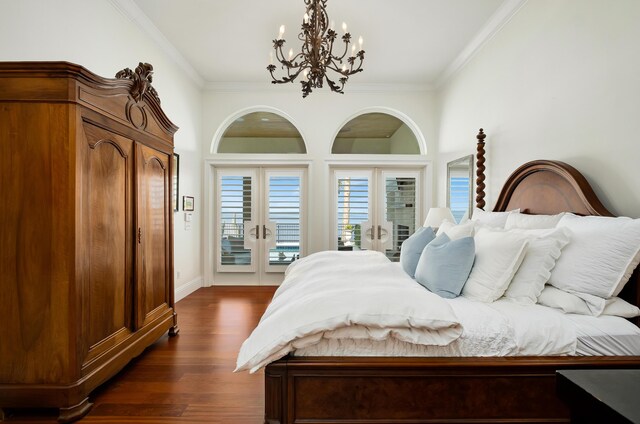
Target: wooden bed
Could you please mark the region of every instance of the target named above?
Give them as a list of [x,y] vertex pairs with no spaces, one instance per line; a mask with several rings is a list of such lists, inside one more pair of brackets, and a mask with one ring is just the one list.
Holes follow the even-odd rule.
[[[569,422],[569,409],[556,397],[555,370],[577,368],[640,368],[640,357],[494,357],[490,358],[460,357],[419,358],[411,357],[298,357],[288,356],[268,365],[265,371],[265,424],[316,423],[356,424],[429,423],[548,423]],[[534,214],[552,214],[570,212],[582,215],[613,216],[599,200],[586,180],[576,169],[562,162],[541,160],[527,163],[516,170],[507,180],[493,211],[504,211],[519,208],[524,212]],[[484,206],[484,135],[482,131],[478,136],[478,206]],[[620,296],[636,305],[640,305],[640,269],[636,270]]]

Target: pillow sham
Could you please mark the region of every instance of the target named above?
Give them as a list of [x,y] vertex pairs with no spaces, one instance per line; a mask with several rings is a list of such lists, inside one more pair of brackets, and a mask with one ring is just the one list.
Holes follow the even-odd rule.
[[511,213],[519,213],[520,209],[510,211],[502,212],[497,212],[485,211],[478,208],[474,208],[471,218],[472,221],[476,221],[480,223],[489,227],[498,228],[504,228],[508,218]]
[[522,262],[525,254],[525,250],[529,242],[528,235],[485,228],[478,229],[474,238],[476,253],[475,261],[471,272],[462,292],[462,296],[475,300],[488,303],[493,302],[504,294],[518,268]]
[[640,261],[640,219],[587,216],[583,217],[567,214],[558,222],[558,227],[565,227],[570,230],[571,242],[564,250],[551,274],[550,284],[560,289],[570,292],[583,293],[605,298],[618,295],[628,280]]
[[523,234],[530,237],[523,261],[515,274],[504,295],[508,299],[521,304],[535,304],[551,274],[552,270],[561,254],[562,249],[569,243],[569,231],[563,228],[547,230],[508,230],[514,232]]
[[444,220],[438,229],[436,236],[441,236],[439,235],[446,234],[452,240],[473,236],[475,227],[474,221],[469,220],[464,223],[455,225],[457,224],[450,222],[452,221]]
[[570,313],[595,316],[606,315],[611,315],[629,318],[640,316],[640,308],[627,302],[619,297],[614,297],[607,299],[598,298],[594,296],[583,298],[577,294],[566,292],[549,285],[546,285],[538,300],[539,304],[561,310],[566,313]]
[[404,271],[414,279],[417,264],[424,249],[431,241],[435,239],[435,233],[431,227],[420,227],[409,237],[402,243],[400,253],[400,263]]
[[558,223],[565,213],[561,213],[556,215],[533,215],[518,213],[512,213],[506,218],[505,229],[512,229],[516,228],[523,229],[548,229],[555,228]]
[[464,237],[453,241],[445,234],[441,234],[425,247],[419,259],[415,273],[415,280],[432,292],[444,298],[454,298],[459,296],[472,268],[475,256],[475,246],[473,237]]

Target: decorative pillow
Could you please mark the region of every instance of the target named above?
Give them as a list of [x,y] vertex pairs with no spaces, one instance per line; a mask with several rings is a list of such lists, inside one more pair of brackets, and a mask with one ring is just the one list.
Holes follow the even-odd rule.
[[404,271],[414,279],[417,264],[424,249],[431,241],[435,239],[435,233],[431,227],[421,227],[401,244],[400,263]]
[[640,308],[627,302],[621,298],[615,297],[606,300],[598,297],[589,295],[585,298],[577,294],[566,292],[549,285],[546,285],[538,300],[539,304],[561,310],[566,313],[570,313],[595,316],[606,315],[612,315],[627,318],[632,318],[640,315]]
[[500,231],[495,231],[485,228],[479,228],[474,238],[476,250],[475,262],[462,293],[464,297],[488,303],[493,302],[503,296],[522,261],[529,241],[527,235],[512,232]]
[[561,213],[556,215],[531,215],[519,213],[512,213],[508,215],[505,226],[505,229],[512,229],[516,228],[523,229],[548,229],[555,228],[558,223],[565,213]]
[[460,239],[460,238],[473,236],[475,227],[475,223],[469,220],[464,223],[456,225],[456,224],[446,220],[442,222],[442,223],[438,229],[437,236],[445,234],[452,240]]
[[558,223],[558,227],[565,227],[571,231],[571,242],[564,250],[551,274],[550,284],[560,289],[571,292],[584,293],[604,298],[608,298],[619,294],[640,261],[640,219],[586,216],[581,217],[567,213]]
[[484,225],[495,228],[504,228],[508,218],[511,213],[519,213],[520,209],[510,211],[502,212],[495,212],[485,211],[478,208],[474,208],[471,220],[479,222]]
[[530,236],[530,240],[522,263],[518,269],[504,295],[507,298],[521,304],[535,304],[551,274],[552,270],[561,254],[562,249],[569,243],[569,231],[564,228],[547,230],[509,230]]
[[475,255],[475,246],[473,237],[466,237],[455,240],[451,240],[446,234],[442,234],[426,246],[420,257],[415,273],[416,281],[434,293],[444,298],[454,298],[459,296],[472,268]]

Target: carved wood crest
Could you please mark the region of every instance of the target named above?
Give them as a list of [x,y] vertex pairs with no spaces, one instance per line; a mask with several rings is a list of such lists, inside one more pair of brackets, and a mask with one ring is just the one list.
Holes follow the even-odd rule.
[[153,65],[140,62],[134,72],[130,68],[126,68],[118,72],[115,76],[118,79],[130,79],[134,83],[131,89],[130,93],[134,100],[138,103],[146,92],[153,96],[158,103],[160,102],[157,91],[152,86]]

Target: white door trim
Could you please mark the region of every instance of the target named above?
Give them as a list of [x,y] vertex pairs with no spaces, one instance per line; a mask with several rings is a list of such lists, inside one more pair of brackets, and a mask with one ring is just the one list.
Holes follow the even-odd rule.
[[[215,229],[214,225],[215,213],[215,197],[212,190],[216,183],[215,178],[215,168],[235,168],[251,166],[274,167],[280,166],[284,168],[291,167],[306,168],[305,190],[308,194],[310,180],[313,173],[313,160],[303,160],[299,157],[285,158],[264,158],[263,154],[261,158],[252,158],[246,157],[228,157],[217,159],[204,159],[203,178],[203,253],[204,278],[203,287],[210,287],[214,284],[215,248]],[[303,236],[305,240],[309,240],[309,228],[305,221],[305,231]],[[308,211],[310,196],[305,196],[305,211]],[[257,285],[256,282],[249,283]]]

